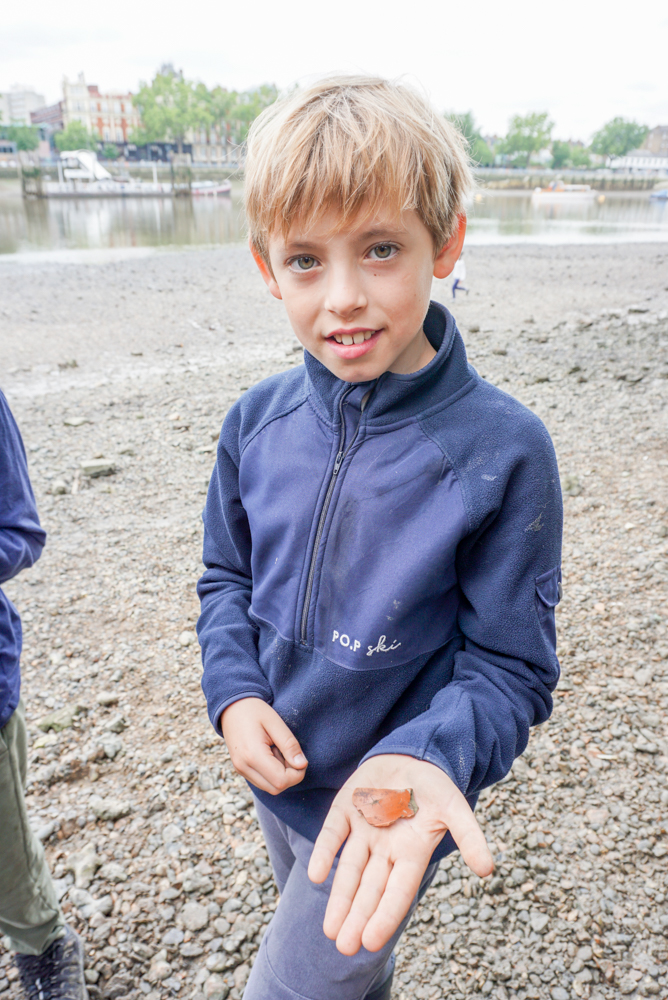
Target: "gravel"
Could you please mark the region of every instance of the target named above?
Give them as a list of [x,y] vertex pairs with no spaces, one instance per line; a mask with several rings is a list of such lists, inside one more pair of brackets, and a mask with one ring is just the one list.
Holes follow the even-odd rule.
[[[231,402],[256,380],[301,360],[284,315],[255,275],[245,247],[231,247],[80,263],[0,262],[0,378],[24,434],[37,500],[50,539],[41,562],[5,588],[24,616],[23,675],[31,738],[28,807],[47,853],[68,918],[85,938],[91,997],[238,999],[278,898],[249,793],[205,716],[194,630],[198,611],[194,585],[200,571],[201,512],[220,424]],[[564,599],[558,613],[563,674],[551,720],[535,732],[507,780],[481,794],[478,813],[496,858],[495,876],[482,883],[451,856],[442,865],[399,948],[394,1000],[434,1000],[476,996],[560,999],[668,996],[667,811],[668,799],[668,461],[666,407],[668,380],[668,255],[660,244],[603,247],[473,247],[467,252],[472,293],[454,306],[474,364],[482,374],[532,407],[548,425],[558,451],[565,495]],[[0,998],[19,997],[8,952],[0,949]],[[447,302],[448,282],[435,282],[435,296]]]

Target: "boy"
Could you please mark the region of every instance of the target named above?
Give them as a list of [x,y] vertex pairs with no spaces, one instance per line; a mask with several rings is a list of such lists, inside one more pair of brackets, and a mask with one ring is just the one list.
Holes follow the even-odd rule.
[[[24,707],[20,695],[21,623],[15,607],[0,588],[0,931],[9,937],[25,996],[32,1000],[85,1000],[87,996],[83,967],[83,946],[78,936],[65,922],[45,860],[42,847],[30,826],[23,792],[27,767],[27,733]],[[35,562],[41,554],[47,536],[41,527],[29,478],[23,442],[4,395],[0,390],[0,583],[4,583]]]
[[[561,499],[556,463],[549,436],[538,418],[471,370],[452,315],[429,299],[433,276],[445,278],[460,255],[465,231],[463,201],[471,180],[461,137],[413,91],[377,78],[354,77],[326,80],[267,109],[251,129],[246,170],[246,203],[252,253],[271,294],[283,301],[296,336],[305,348],[304,366],[265,380],[236,402],[225,419],[205,511],[204,574],[200,581],[203,684],[212,723],[226,740],[234,767],[251,783],[281,898],[250,975],[244,1000],[390,1000],[394,946],[442,858],[457,846],[469,867],[482,878],[493,870],[492,858],[472,812],[480,790],[503,777],[527,744],[529,726],[547,719],[558,675],[554,614],[559,586]],[[412,789],[419,812],[384,828],[372,827],[352,805],[355,788]]]

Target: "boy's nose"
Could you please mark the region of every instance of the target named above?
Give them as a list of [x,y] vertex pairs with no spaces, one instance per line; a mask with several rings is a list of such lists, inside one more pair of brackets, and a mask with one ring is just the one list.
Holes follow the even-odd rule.
[[346,268],[332,270],[328,277],[327,291],[325,305],[327,310],[344,320],[351,318],[367,306],[367,298],[361,283],[357,280],[356,275]]

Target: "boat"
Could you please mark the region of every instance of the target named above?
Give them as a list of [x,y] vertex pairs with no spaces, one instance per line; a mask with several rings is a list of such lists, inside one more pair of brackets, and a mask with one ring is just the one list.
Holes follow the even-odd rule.
[[177,192],[171,182],[159,182],[157,176],[157,165],[153,163],[153,181],[134,180],[128,176],[114,176],[98,161],[97,154],[92,150],[80,149],[61,152],[57,162],[58,180],[53,180],[46,174],[41,181],[40,196],[50,198],[163,197],[173,197],[177,194],[189,193],[193,196],[227,194],[231,193],[231,182],[227,180],[221,181],[198,181],[190,183],[190,190],[179,187]]
[[231,182],[228,180],[219,182],[213,181],[195,181],[191,183],[191,192],[192,196],[216,196],[222,194],[230,194],[232,187]]
[[650,193],[650,199],[664,200],[668,200],[668,187],[663,189],[655,190]]
[[585,184],[566,184],[560,180],[556,180],[546,187],[535,187],[532,194],[532,200],[539,203],[557,203],[575,201],[587,201],[596,198],[600,201],[604,199],[605,195],[600,195],[598,191]]

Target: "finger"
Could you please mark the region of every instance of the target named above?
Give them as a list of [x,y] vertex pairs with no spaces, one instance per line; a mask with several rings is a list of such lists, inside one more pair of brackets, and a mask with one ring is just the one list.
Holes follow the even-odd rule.
[[367,923],[362,935],[362,944],[368,951],[375,952],[381,949],[391,938],[407,915],[414,898],[420,886],[427,865],[417,862],[402,860],[395,863],[388,878],[384,893],[374,913]]
[[471,870],[481,878],[491,874],[494,869],[494,862],[485,837],[468,803],[463,795],[458,792],[447,812],[447,822],[449,830],[459,849],[464,861]]
[[330,871],[335,858],[341,846],[350,834],[350,825],[347,815],[335,801],[330,809],[323,826],[315,842],[308,868],[308,878],[315,883],[320,883],[324,882]]
[[257,786],[273,794],[277,794],[289,787],[296,785],[304,779],[305,771],[283,766],[265,743],[261,743],[254,752],[237,755],[233,760],[234,765],[238,772],[255,784],[253,776],[259,775],[265,784]]
[[372,853],[364,869],[360,883],[349,910],[336,938],[336,946],[340,953],[351,956],[357,953],[362,944],[363,933],[370,919],[375,912],[383,896],[393,865],[387,857]]
[[323,924],[323,929],[326,936],[333,940],[336,939],[343,924],[348,915],[370,856],[370,847],[367,838],[359,836],[350,838],[344,848],[337,866]]
[[263,726],[270,739],[270,744],[274,744],[289,765],[298,769],[306,768],[308,762],[301,749],[299,742],[289,728],[283,721],[278,714],[272,711],[270,717],[263,720]]

